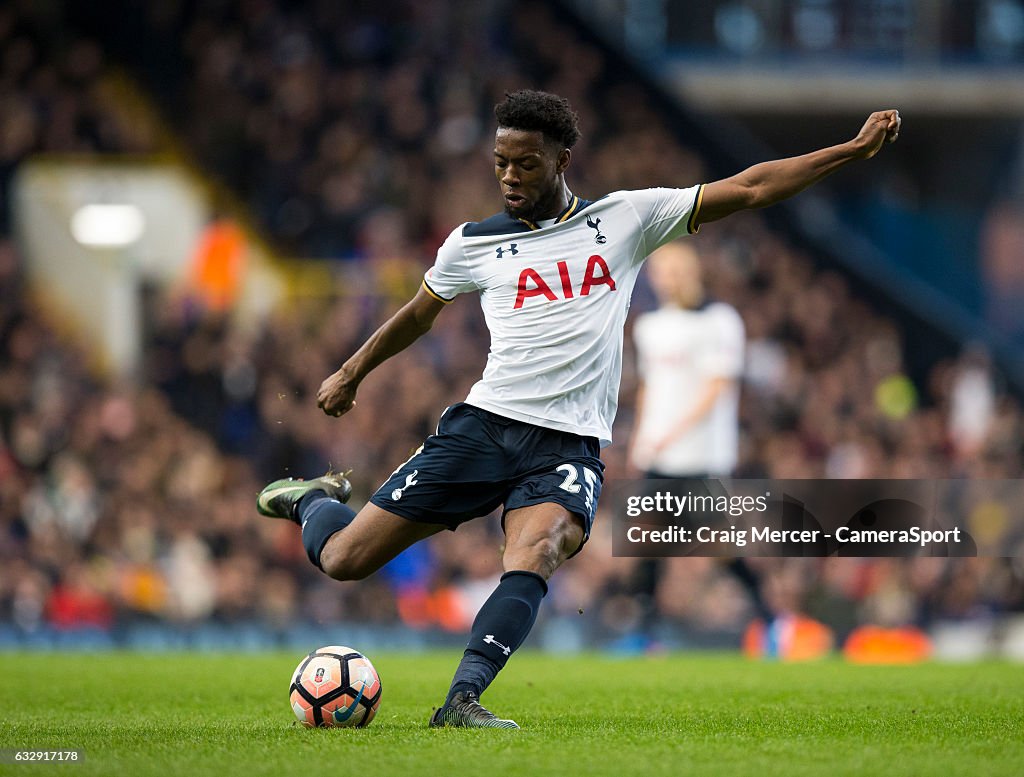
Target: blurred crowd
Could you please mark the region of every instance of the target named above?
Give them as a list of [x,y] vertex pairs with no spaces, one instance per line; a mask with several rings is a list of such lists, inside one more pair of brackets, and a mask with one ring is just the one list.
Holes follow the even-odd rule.
[[[681,143],[654,102],[617,72],[616,64],[538,3],[494,26],[483,2],[468,15],[443,2],[361,3],[297,5],[264,0],[193,4],[161,0],[146,6],[155,41],[181,40],[179,90],[168,102],[184,107],[177,130],[206,170],[232,185],[277,242],[300,254],[338,256],[333,287],[295,299],[261,322],[207,309],[180,288],[148,299],[145,370],[138,383],[112,383],[89,371],[89,351],[44,314],[24,284],[20,255],[5,226],[0,253],[0,628],[16,635],[89,629],[108,634],[132,623],[261,623],[278,630],[292,623],[396,623],[461,633],[500,575],[498,520],[484,518],[413,548],[367,582],[335,584],[308,565],[294,525],[257,518],[253,499],[266,480],[351,468],[357,507],[432,430],[443,407],[463,398],[484,367],[488,336],[475,301],[463,298],[442,313],[430,334],[363,383],[356,410],[338,421],[315,408],[316,388],[416,287],[437,246],[453,225],[494,213],[499,204],[490,170],[491,107],[506,89],[532,84],[567,96],[579,111],[584,132],[568,181],[580,196],[594,198],[614,189],[698,183],[710,174],[699,155]],[[750,339],[743,386],[741,476],[783,478],[1016,478],[1021,474],[1024,418],[979,348],[934,365],[926,382],[908,377],[902,332],[832,272],[771,228],[769,213],[706,226],[697,238],[711,292],[740,310]],[[1024,570],[1019,559],[829,559],[756,559],[774,609],[808,613],[844,635],[860,623],[929,626],[940,621],[990,618],[1024,610]],[[72,38],[51,49],[9,9],[0,12],[0,101],[18,120],[0,138],[5,182],[20,159],[34,151],[134,151],[147,145],[104,102],[106,65],[100,45]],[[589,548],[554,577],[543,619],[567,619],[609,645],[639,627],[644,609],[632,588],[634,560],[611,557],[608,514],[600,514]],[[754,612],[742,589],[712,559],[671,559],[658,586],[655,603],[665,625],[681,634],[738,634]],[[636,384],[628,337],[615,445],[604,450],[608,478],[635,477],[624,457]],[[1016,506],[988,501],[971,520],[1014,519]],[[633,308],[648,309],[654,300],[641,283]]]
[[29,155],[51,152],[86,155],[106,152],[133,153],[153,150],[153,141],[142,127],[126,120],[117,100],[109,66],[101,46],[94,41],[71,32],[55,24],[55,8],[49,3],[17,2],[0,6],[0,127],[0,229],[4,235],[10,231],[10,181],[20,161]]

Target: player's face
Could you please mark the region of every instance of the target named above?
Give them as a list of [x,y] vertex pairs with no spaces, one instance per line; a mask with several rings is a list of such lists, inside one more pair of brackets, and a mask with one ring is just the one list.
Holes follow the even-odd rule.
[[569,152],[546,140],[542,132],[499,128],[496,133],[494,153],[495,163],[495,173],[501,188],[506,211],[511,217],[535,220],[555,217],[566,206],[562,201],[563,184],[561,176],[568,164]]
[[676,242],[668,244],[656,250],[648,259],[649,280],[656,295],[663,304],[672,304],[687,308],[695,307],[700,303],[704,293],[699,259],[696,253],[690,246]]

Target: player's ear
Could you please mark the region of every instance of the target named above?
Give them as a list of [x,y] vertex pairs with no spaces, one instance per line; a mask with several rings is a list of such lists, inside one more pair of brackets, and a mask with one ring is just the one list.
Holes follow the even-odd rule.
[[556,173],[561,174],[568,168],[571,158],[571,151],[564,147],[559,153],[556,164]]

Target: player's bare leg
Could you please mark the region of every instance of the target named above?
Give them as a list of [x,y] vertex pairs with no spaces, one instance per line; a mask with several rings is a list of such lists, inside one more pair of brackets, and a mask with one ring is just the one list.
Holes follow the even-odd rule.
[[584,539],[585,532],[580,518],[558,503],[544,503],[510,511],[505,515],[505,529],[506,539],[503,557],[503,567],[505,571],[529,571],[541,576],[546,581],[561,564],[578,550]]
[[547,578],[568,558],[579,549],[585,537],[582,519],[557,503],[544,503],[509,511],[505,517],[506,542],[503,557],[504,573],[498,586],[476,616],[468,645],[454,678],[446,702],[431,717],[431,727],[519,728],[515,721],[497,718],[479,703],[479,697],[505,664],[513,651],[522,644],[533,625],[542,599],[547,590]]
[[320,552],[320,565],[324,572],[336,580],[360,580],[371,574],[411,545],[444,529],[443,525],[414,522],[387,511],[369,502],[359,512],[346,528],[331,535]]

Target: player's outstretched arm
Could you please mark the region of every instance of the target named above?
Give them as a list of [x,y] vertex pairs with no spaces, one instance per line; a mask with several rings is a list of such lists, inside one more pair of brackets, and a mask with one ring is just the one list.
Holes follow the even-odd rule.
[[430,295],[421,287],[415,297],[398,311],[375,332],[341,368],[322,382],[317,395],[318,406],[330,415],[339,416],[347,412],[354,406],[356,390],[364,377],[378,365],[406,348],[429,330],[444,304]]
[[698,223],[715,221],[740,210],[766,207],[793,196],[821,180],[849,162],[874,156],[884,144],[895,141],[900,130],[901,120],[897,110],[892,109],[871,113],[856,137],[848,142],[795,157],[757,164],[729,178],[705,185],[697,218]]

